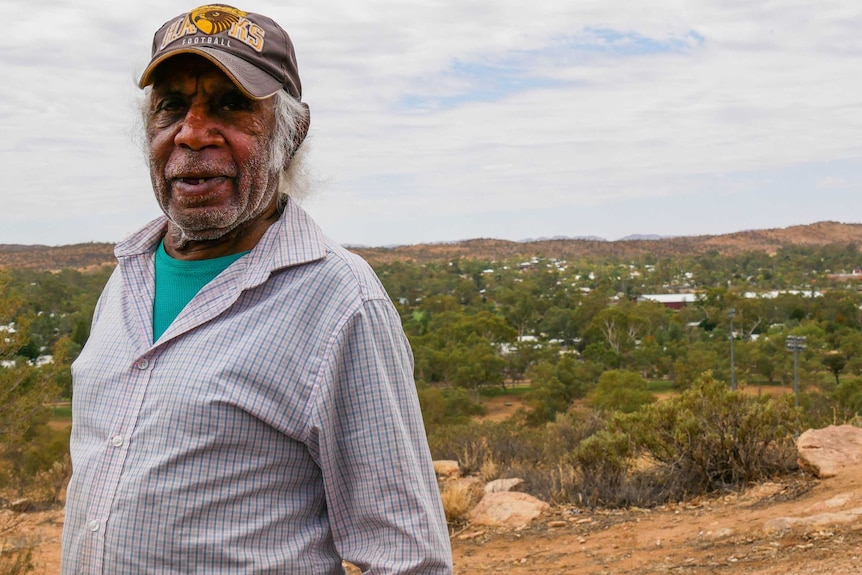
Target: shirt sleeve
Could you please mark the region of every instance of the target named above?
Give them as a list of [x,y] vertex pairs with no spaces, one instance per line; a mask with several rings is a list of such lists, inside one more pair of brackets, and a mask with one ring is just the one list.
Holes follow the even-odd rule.
[[333,338],[316,395],[310,442],[322,471],[326,494],[329,518],[335,543],[342,557],[372,575],[407,574],[452,574],[452,557],[447,528],[425,434],[414,382],[412,355],[396,311],[388,300],[374,299],[365,302]]

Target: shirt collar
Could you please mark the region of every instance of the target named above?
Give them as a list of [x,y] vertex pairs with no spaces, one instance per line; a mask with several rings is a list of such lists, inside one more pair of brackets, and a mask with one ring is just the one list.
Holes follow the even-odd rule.
[[[326,256],[328,241],[320,228],[310,215],[289,197],[284,210],[279,220],[270,227],[249,255],[250,263],[270,263],[265,267],[268,272],[321,259]],[[115,246],[114,252],[117,259],[154,252],[166,232],[168,220],[163,214],[129,236]]]

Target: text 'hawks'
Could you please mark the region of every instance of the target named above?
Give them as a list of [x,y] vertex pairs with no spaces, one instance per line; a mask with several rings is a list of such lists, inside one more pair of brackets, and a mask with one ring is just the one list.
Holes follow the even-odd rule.
[[[241,42],[247,45],[258,52],[263,51],[265,31],[259,26],[242,16],[238,21],[232,24],[227,32],[228,36]],[[172,23],[166,32],[161,44],[160,50],[164,48],[171,43],[186,36],[199,33],[199,30],[187,15],[185,18]],[[226,45],[222,42],[216,42],[220,45]]]

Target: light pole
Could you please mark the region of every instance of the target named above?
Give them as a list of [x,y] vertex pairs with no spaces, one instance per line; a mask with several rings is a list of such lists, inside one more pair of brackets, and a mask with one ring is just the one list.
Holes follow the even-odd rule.
[[729,336],[730,340],[730,366],[731,388],[732,391],[736,391],[736,385],[734,361],[734,342],[733,321],[736,311],[734,308],[730,308],[727,312],[727,316],[729,319],[729,326],[730,332]]
[[791,336],[786,337],[786,349],[793,352],[794,360],[794,385],[795,407],[799,408],[799,388],[798,365],[798,352],[807,349],[805,336]]

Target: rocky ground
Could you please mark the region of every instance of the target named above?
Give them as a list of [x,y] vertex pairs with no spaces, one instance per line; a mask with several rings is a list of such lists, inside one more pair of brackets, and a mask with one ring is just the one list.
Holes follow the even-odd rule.
[[[525,527],[497,529],[467,525],[453,532],[452,540],[456,575],[506,573],[510,575],[543,574],[616,574],[647,575],[652,573],[782,575],[862,573],[862,468],[824,481],[803,477],[753,487],[744,493],[693,501],[652,510],[586,511],[573,508],[555,508]],[[59,546],[63,514],[62,510],[22,514],[16,532],[2,536],[5,544],[35,544],[36,574],[56,574],[59,569]]]
[[[800,438],[800,453],[816,462],[820,477],[807,473],[751,487],[744,492],[697,499],[654,509],[590,510],[568,507],[553,507],[525,525],[494,527],[466,524],[453,529],[451,536],[456,575],[505,574],[643,575],[664,573],[679,574],[744,574],[749,575],[862,574],[862,430],[844,425],[828,437]],[[37,574],[58,574],[63,513],[60,509],[18,514],[0,510],[0,526],[7,525],[14,516],[16,528],[0,532],[0,549],[25,545],[33,546]],[[489,417],[507,417],[514,406],[503,402],[489,413]]]
[[743,492],[696,499],[655,509],[601,510],[591,511],[575,508],[553,508],[529,523],[504,529],[467,525],[452,535],[456,574],[467,575],[504,572],[515,575],[532,573],[621,574],[683,573],[687,574],[732,573],[759,575],[790,575],[814,573],[843,574],[862,573],[862,430],[849,426],[841,426],[803,433],[797,443],[801,462],[806,470],[797,476],[753,486]]
[[728,573],[757,575],[836,574],[862,573],[862,489],[857,475],[819,481],[801,477],[793,480],[756,486],[744,493],[668,506],[653,510],[641,510],[582,512],[576,509],[556,509],[527,527],[511,530],[490,530],[468,527],[453,536],[456,575],[502,573],[516,575],[542,573],[591,574],[633,574],[674,573],[695,574]]

